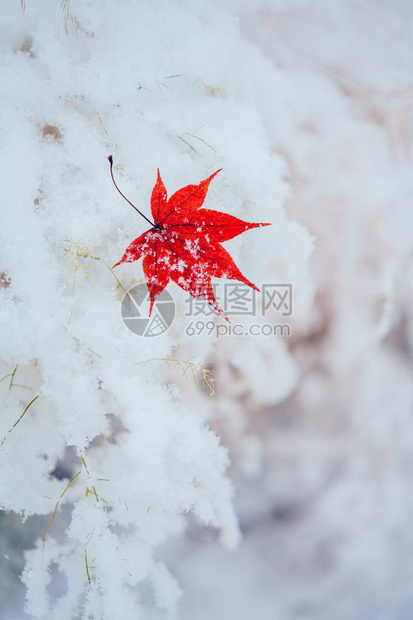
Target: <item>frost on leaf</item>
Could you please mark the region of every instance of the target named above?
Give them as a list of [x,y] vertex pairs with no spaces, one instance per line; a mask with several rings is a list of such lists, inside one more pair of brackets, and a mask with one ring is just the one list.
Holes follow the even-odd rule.
[[[217,171],[198,185],[188,185],[175,192],[169,199],[158,169],[157,178],[151,197],[151,208],[153,223],[144,216],[153,226],[133,241],[126,250],[122,258],[114,267],[124,262],[133,262],[143,257],[143,269],[151,300],[150,313],[155,299],[171,280],[194,297],[204,299],[227,320],[214,295],[211,282],[212,277],[238,280],[256,290],[260,290],[242,274],[227,251],[221,246],[221,242],[231,239],[252,228],[270,225],[266,223],[249,223],[225,213],[202,208],[210,183],[220,170]],[[113,161],[110,156],[111,173]]]

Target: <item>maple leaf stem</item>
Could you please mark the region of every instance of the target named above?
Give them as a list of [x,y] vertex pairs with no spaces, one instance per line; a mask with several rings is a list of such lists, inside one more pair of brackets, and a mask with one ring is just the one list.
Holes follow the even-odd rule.
[[108,160],[110,164],[110,171],[112,180],[117,190],[124,199],[143,217],[153,228],[157,228],[157,226],[142,213],[121,191],[117,185],[113,174],[113,158],[111,154],[108,158]]

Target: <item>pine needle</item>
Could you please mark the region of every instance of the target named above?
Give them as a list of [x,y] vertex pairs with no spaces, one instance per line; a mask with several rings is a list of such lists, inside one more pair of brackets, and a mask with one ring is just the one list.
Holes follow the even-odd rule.
[[106,261],[99,257],[92,256],[93,259],[101,262],[106,265],[106,266],[112,274],[116,281],[117,281],[118,285],[125,295],[128,295],[128,293],[125,289],[113,270]]
[[61,5],[61,10],[65,13],[64,18],[64,28],[67,38],[70,39],[68,28],[69,23],[73,23],[76,28],[75,35],[78,39],[78,32],[80,25],[80,23],[77,17],[71,13],[70,8],[70,0],[62,0]]
[[85,548],[85,562],[86,572],[89,584],[91,584],[91,581],[89,571],[88,561],[87,556],[87,552]]
[[196,148],[191,145],[190,143],[181,136],[178,136],[179,139],[184,142],[187,146],[188,147],[193,151],[198,154],[200,154],[199,153]]
[[46,531],[43,537],[42,542],[42,554],[43,556],[45,545],[45,543],[49,532],[54,519],[56,515],[57,510],[59,503],[60,502],[56,502],[51,518]]
[[169,369],[176,368],[182,368],[182,375],[187,381],[188,379],[187,373],[190,372],[196,387],[198,386],[197,382],[196,373],[199,372],[202,376],[202,388],[208,388],[210,392],[210,396],[214,397],[216,393],[215,390],[215,378],[221,376],[217,372],[204,366],[204,364],[209,364],[212,362],[206,361],[205,363],[192,361],[192,357],[187,360],[168,358],[155,358],[140,362],[137,364],[144,364],[147,362],[158,361],[162,361],[166,363]]
[[20,384],[18,384],[14,383],[14,378],[17,371],[18,366],[17,364],[12,373],[9,373],[4,376],[0,379],[0,383],[4,380],[9,377],[11,377],[10,383],[9,386],[9,391],[10,389],[11,391],[12,387],[17,387],[31,391],[34,391],[30,387]]
[[[64,253],[64,258],[66,259],[73,282],[72,285],[72,293],[74,296],[76,285],[76,280],[77,272],[88,274],[92,263],[85,263],[85,259],[88,259],[102,262],[106,266],[113,276],[117,283],[117,287],[126,295],[128,293],[111,267],[104,259],[93,255],[93,251],[99,246],[89,245],[81,240],[74,241],[66,237],[62,240],[66,247],[63,247]],[[99,114],[98,115],[101,121]]]
[[107,131],[105,126],[99,113],[100,112],[96,112],[99,119],[101,125],[107,136],[109,137],[109,135],[108,131]]
[[9,386],[9,390],[11,390],[13,385],[14,378],[17,371],[18,366],[17,363],[12,373],[11,374],[11,378]]
[[60,500],[62,499],[65,494],[72,484],[80,474],[81,470],[70,480],[70,481],[65,488],[61,494],[58,501],[56,503],[54,509],[52,513],[51,518],[46,531],[43,537],[42,542],[42,554],[44,553],[45,543],[52,524],[56,515]]
[[0,447],[3,446],[3,445],[7,438],[8,434],[12,432],[12,431],[22,419],[30,407],[39,397],[39,395],[36,395],[30,402],[26,407],[21,415],[18,419],[8,431],[2,441],[0,445]]
[[60,498],[63,498],[64,495],[69,488],[78,476],[80,475],[81,471],[79,471],[70,481],[60,496]]
[[217,149],[213,146],[208,143],[202,138],[196,135],[196,133],[199,129],[203,128],[201,127],[197,129],[192,133],[186,132],[185,131],[185,135],[189,136],[200,141],[213,151],[217,153]]

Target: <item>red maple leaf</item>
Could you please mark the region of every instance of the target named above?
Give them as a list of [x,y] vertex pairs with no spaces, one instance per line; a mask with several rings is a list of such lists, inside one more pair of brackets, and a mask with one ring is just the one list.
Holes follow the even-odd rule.
[[219,173],[220,169],[198,185],[188,185],[177,191],[168,200],[166,189],[158,171],[157,180],[152,192],[151,201],[152,222],[131,203],[120,191],[113,177],[113,157],[109,157],[112,180],[119,193],[151,224],[151,228],[142,234],[129,245],[120,261],[113,266],[126,262],[133,262],[143,257],[143,269],[151,301],[149,316],[156,297],[167,285],[170,279],[194,297],[204,299],[227,320],[227,318],[215,299],[211,283],[211,277],[225,278],[237,280],[259,291],[257,287],[242,274],[227,251],[221,246],[221,242],[228,240],[252,228],[270,225],[263,223],[249,223],[230,215],[213,210],[202,208],[211,180]]

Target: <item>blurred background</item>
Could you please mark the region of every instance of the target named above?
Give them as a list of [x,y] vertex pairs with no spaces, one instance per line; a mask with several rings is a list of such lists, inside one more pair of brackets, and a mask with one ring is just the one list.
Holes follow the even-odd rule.
[[263,8],[247,7],[239,11],[242,33],[290,78],[294,93],[294,126],[279,121],[279,101],[265,102],[275,113],[267,112],[267,126],[273,140],[273,150],[287,159],[290,190],[286,214],[306,226],[316,241],[309,265],[314,285],[314,300],[308,312],[291,321],[292,334],[286,345],[297,369],[296,382],[288,394],[265,398],[266,386],[282,382],[270,353],[262,346],[258,380],[254,383],[233,363],[227,342],[218,344],[214,354],[215,368],[229,381],[217,382],[216,427],[232,454],[231,476],[236,486],[235,500],[244,539],[239,550],[229,554],[210,542],[210,533],[194,528],[182,543],[168,545],[169,565],[176,571],[186,592],[182,602],[182,619],[232,618],[346,620],[406,620],[413,617],[413,202],[413,8],[410,2],[291,2],[267,2]]

